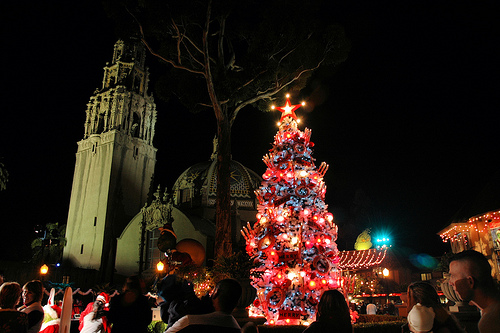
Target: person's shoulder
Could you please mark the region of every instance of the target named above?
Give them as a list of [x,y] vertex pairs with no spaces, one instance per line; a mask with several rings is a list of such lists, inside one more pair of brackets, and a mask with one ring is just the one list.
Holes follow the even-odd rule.
[[6,309],[0,309],[0,317],[5,317],[5,318],[9,317],[20,318],[28,318],[28,314],[26,313],[14,310]]
[[497,305],[495,310],[497,311],[491,311],[484,313],[483,311],[483,314],[480,319],[478,323],[478,327],[480,332],[489,333],[495,333],[500,332],[500,310]]
[[[206,325],[200,324],[196,324],[198,325],[190,325],[185,327],[180,330],[174,332],[183,333],[201,333],[199,332],[206,333],[241,333],[241,329],[240,328],[228,327],[223,327],[205,324]],[[169,331],[167,330],[167,332],[171,332]]]
[[167,329],[166,333],[183,332],[212,332],[224,333],[227,332],[240,332],[241,329],[236,320],[232,315],[219,312],[212,312],[212,313],[196,315],[187,315],[181,318],[172,325],[171,328]]
[[498,296],[494,298],[493,304],[492,304],[495,310],[496,311],[500,311],[500,295],[496,295]]
[[305,333],[311,333],[324,332],[325,327],[324,326],[323,324],[317,321],[313,322],[302,332]]
[[28,314],[22,312],[2,309],[0,309],[0,323],[4,325],[4,326],[0,325],[0,331],[3,332],[2,327],[7,328],[20,328],[24,327],[27,328],[28,326]]
[[500,299],[495,299],[487,308],[483,309],[482,313],[482,318],[486,317],[490,318],[494,318],[496,320],[500,322]]
[[499,317],[500,319],[500,298],[498,298],[494,297],[496,298],[491,298],[491,300],[487,307],[482,309],[482,317],[487,316],[485,315],[490,316]]
[[433,331],[436,333],[444,332],[449,333],[466,333],[466,331],[464,327],[463,326],[453,314],[449,313],[447,313],[448,315],[445,321],[441,323],[437,320],[434,322]]
[[171,333],[178,332],[180,331],[188,326],[189,326],[189,315],[186,315],[177,320],[172,326],[168,327],[168,328],[165,333]]

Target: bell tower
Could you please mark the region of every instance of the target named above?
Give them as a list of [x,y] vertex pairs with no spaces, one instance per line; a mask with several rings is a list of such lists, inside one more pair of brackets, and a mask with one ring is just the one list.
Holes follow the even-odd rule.
[[145,48],[141,43],[118,40],[115,45],[111,64],[106,64],[101,88],[95,91],[87,105],[83,139],[78,144],[66,232],[67,245],[64,249],[63,259],[75,267],[99,270],[100,281],[112,281],[116,254],[116,242],[129,221],[140,211],[146,201],[155,167],[157,149],[153,145],[154,132],[157,115],[156,107],[152,95],[148,94],[149,73],[145,67]]

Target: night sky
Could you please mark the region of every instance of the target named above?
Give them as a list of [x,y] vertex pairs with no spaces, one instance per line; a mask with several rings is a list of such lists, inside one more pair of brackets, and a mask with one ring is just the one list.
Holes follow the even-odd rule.
[[[308,100],[314,103],[313,109],[296,111],[305,126],[311,129],[317,167],[323,160],[331,166],[324,179],[328,186],[326,200],[339,225],[339,249],[353,249],[352,236],[371,226],[373,232],[383,229],[391,233],[395,248],[410,253],[440,255],[449,249],[436,234],[488,181],[499,168],[498,77],[498,11],[494,10],[493,1],[395,1],[345,1],[332,3],[332,18],[344,26],[353,47],[348,59],[332,77],[312,82]],[[66,223],[77,143],[82,139],[86,105],[94,90],[101,86],[104,64],[111,60],[115,34],[98,2],[36,1],[5,3],[0,4],[2,44],[2,111],[0,121],[0,157],[11,175],[7,190],[0,192],[0,259],[19,260],[29,258],[29,244],[35,236],[33,229],[35,225],[55,222]],[[215,119],[211,111],[196,115],[187,112],[174,102],[167,104],[157,99],[158,120],[156,128],[155,145],[158,149],[156,172],[158,182],[171,188],[178,176],[190,165],[210,159],[215,131]],[[248,108],[241,112],[233,128],[233,158],[261,175],[266,170],[261,160],[272,144],[280,113],[264,113]],[[161,69],[150,55],[147,61],[153,72]],[[152,73],[153,86],[156,73]]]

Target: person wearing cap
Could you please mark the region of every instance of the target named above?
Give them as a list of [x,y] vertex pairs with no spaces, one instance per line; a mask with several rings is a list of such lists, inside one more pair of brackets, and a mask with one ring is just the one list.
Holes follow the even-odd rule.
[[424,333],[429,332],[433,329],[435,314],[432,308],[424,306],[419,303],[416,303],[408,314],[407,319],[410,331],[416,333]]
[[79,329],[80,333],[92,333],[109,332],[112,330],[108,324],[107,319],[105,314],[109,307],[109,295],[103,292],[99,294],[96,298],[95,302],[88,304],[85,310],[81,313],[80,320]]
[[427,282],[421,281],[411,283],[408,287],[408,326],[412,332],[419,333],[425,332],[442,333],[465,333],[465,331],[456,318],[446,310],[444,306],[440,301],[439,297],[435,288]]

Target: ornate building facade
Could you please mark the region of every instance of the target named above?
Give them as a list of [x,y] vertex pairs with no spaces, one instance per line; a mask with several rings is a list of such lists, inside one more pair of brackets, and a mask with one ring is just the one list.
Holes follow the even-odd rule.
[[117,239],[122,233],[129,222],[141,209],[146,201],[155,167],[157,149],[153,145],[157,112],[153,98],[148,92],[149,74],[145,65],[145,49],[141,43],[119,41],[115,45],[111,63],[106,64],[101,88],[95,91],[87,105],[83,139],[78,144],[66,233],[67,244],[64,250],[63,259],[74,267],[99,270],[100,280],[111,281],[115,268]]
[[[114,275],[127,276],[151,271],[165,255],[157,248],[160,232],[167,220],[173,221],[172,225],[178,241],[194,240],[204,248],[208,259],[213,257],[215,229],[216,172],[217,166],[216,147],[218,141],[214,140],[214,150],[210,158],[188,168],[180,175],[170,193],[156,192],[150,203],[146,204],[150,193],[155,169],[157,149],[153,145],[157,112],[153,98],[148,92],[149,73],[145,66],[145,48],[139,43],[120,41],[115,44],[111,63],[106,63],[101,88],[94,92],[87,106],[83,138],[78,144],[66,233],[67,244],[64,249],[63,259],[65,266],[91,270],[98,274],[97,281],[113,281]],[[254,192],[260,185],[261,177],[237,161],[231,161],[232,241],[236,248],[240,240],[240,230],[243,225],[256,220],[257,202]],[[72,281],[80,280],[75,276],[71,276]]]
[[[158,190],[152,203],[142,209],[130,222],[118,240],[118,249],[116,259],[116,271],[122,275],[130,275],[148,271],[154,271],[157,263],[164,258],[164,254],[158,249],[158,241],[161,227],[170,219],[177,238],[177,242],[190,239],[198,242],[205,250],[207,259],[213,259],[215,236],[215,206],[217,175],[216,139],[214,141],[214,151],[208,161],[201,162],[189,167],[178,177],[170,193],[162,192]],[[230,169],[231,175],[231,207],[232,237],[233,251],[245,242],[241,239],[240,229],[248,222],[256,222],[257,207],[258,203],[254,192],[260,185],[261,177],[237,161],[232,160]],[[138,244],[133,247],[129,244]]]
[[492,274],[500,282],[500,197],[497,192],[500,186],[500,171],[495,173],[481,191],[474,193],[470,201],[466,204],[453,216],[451,220],[438,234],[444,242],[449,242],[452,253],[457,253],[466,250],[472,249],[480,252],[487,257],[492,267]]

